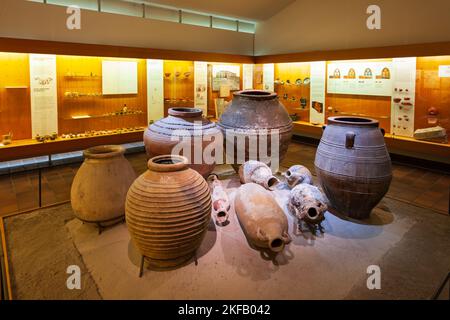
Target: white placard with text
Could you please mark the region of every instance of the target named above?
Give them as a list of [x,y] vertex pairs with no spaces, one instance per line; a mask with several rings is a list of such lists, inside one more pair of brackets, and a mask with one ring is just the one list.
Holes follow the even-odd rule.
[[32,136],[41,135],[49,135],[53,133],[58,133],[57,99],[57,84],[56,61],[56,55],[52,55],[30,54],[30,76],[31,108]]
[[163,60],[151,59],[147,59],[147,97],[148,95],[147,104],[147,112],[148,122],[152,121],[150,120],[156,121],[164,117],[164,96],[163,87],[164,83],[163,74]]
[[102,92],[104,95],[125,94],[138,94],[137,76],[137,61],[115,61],[103,60],[102,63]]
[[274,64],[264,64],[263,67],[263,88],[264,90],[274,92]]
[[314,124],[323,124],[325,121],[325,93],[326,87],[325,83],[326,71],[326,61],[318,61],[316,62],[311,62],[310,67],[311,67],[310,92],[310,122]]
[[246,90],[253,89],[253,79],[254,65],[252,64],[243,64],[243,90]]
[[365,95],[378,96],[390,96],[392,87],[392,63],[389,61],[382,62],[358,61],[353,61],[351,62],[344,62],[328,63],[327,82],[327,92],[331,94]]

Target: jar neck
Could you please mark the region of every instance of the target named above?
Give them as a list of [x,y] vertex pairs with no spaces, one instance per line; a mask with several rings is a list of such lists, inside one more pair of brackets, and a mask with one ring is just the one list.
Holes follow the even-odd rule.
[[162,156],[157,156],[150,159],[147,164],[150,171],[161,172],[173,172],[185,170],[188,166],[188,159],[185,157],[177,155],[160,155]]

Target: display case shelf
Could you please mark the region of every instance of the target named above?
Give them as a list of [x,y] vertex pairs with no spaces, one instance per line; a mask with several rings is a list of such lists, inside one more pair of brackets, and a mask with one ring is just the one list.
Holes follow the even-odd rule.
[[128,114],[117,114],[119,115],[113,114],[95,115],[90,115],[73,117],[63,118],[65,120],[82,120],[87,119],[106,118],[114,117],[131,116],[139,116],[145,114],[143,113],[130,113]]
[[28,89],[28,86],[5,86],[4,88],[8,90],[11,89]]
[[45,142],[39,142],[33,139],[14,140],[11,144],[4,146],[0,146],[0,161],[5,161],[21,159],[52,154],[76,151],[83,150],[90,147],[106,144],[120,144],[132,142],[142,141],[142,137],[144,129],[123,133],[115,133],[103,135],[85,137],[69,138],[65,139],[61,138]]
[[87,79],[98,80],[102,79],[102,76],[98,75],[90,76],[92,75],[64,75],[64,78],[68,79],[87,80]]

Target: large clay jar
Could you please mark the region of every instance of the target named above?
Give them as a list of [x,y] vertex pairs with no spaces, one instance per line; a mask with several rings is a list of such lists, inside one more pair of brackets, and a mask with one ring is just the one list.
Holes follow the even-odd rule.
[[[267,148],[268,157],[277,156],[280,163],[283,159],[287,151],[292,135],[292,121],[288,113],[284,107],[279,101],[277,94],[272,92],[253,90],[247,90],[235,93],[231,104],[226,109],[218,122],[218,126],[222,131],[224,138],[224,146],[227,156],[227,163],[231,160],[234,170],[238,171],[239,165],[249,160],[256,160],[266,162],[256,150],[256,144],[264,143]],[[271,146],[271,134],[275,134],[275,130],[279,130],[279,149],[277,154],[272,155]],[[245,139],[245,145],[241,146],[235,142],[236,138]],[[234,149],[227,148],[227,144],[234,147]],[[242,156],[238,157],[241,152]]]
[[76,217],[83,221],[90,222],[109,222],[123,217],[125,213],[125,201],[127,192],[136,177],[135,172],[130,163],[125,159],[124,154],[125,150],[122,146],[116,145],[105,145],[90,148],[84,151],[84,161],[74,178],[71,189],[71,202],[74,213]]
[[257,247],[264,248],[268,248],[274,252],[278,252],[282,251],[285,245],[291,241],[288,231],[288,223],[287,218],[282,210],[270,192],[260,185],[253,183],[248,183],[241,186],[237,191],[235,199],[235,211],[249,241]]
[[152,158],[148,162],[148,171],[137,178],[128,191],[126,202],[126,222],[131,236],[140,252],[147,260],[150,265],[160,268],[167,268],[174,267],[185,262],[191,258],[200,245],[206,233],[211,214],[211,198],[208,184],[199,173],[189,168],[185,157],[170,155],[164,155]]
[[[207,119],[202,117],[202,110],[197,108],[186,108],[181,107],[177,108],[170,108],[168,112],[169,116],[153,123],[144,131],[144,140],[146,151],[149,157],[155,157],[153,156],[172,154],[173,148],[185,137],[190,137],[190,155],[182,153],[181,155],[185,156],[190,160],[189,167],[197,171],[205,178],[212,172],[215,166],[215,162],[203,158],[203,153],[206,147],[212,143],[216,142],[222,144],[222,137],[219,130],[216,125]],[[196,165],[195,151],[200,152],[202,156]],[[195,150],[195,143],[196,141],[201,150]],[[217,137],[221,141],[214,141]]]
[[315,169],[321,185],[333,208],[339,213],[357,219],[364,219],[369,217],[372,210],[384,196],[388,190],[392,178],[390,157],[385,145],[383,134],[379,127],[378,121],[372,119],[355,117],[341,117],[328,117],[328,125],[324,131],[316,153],[315,162]]

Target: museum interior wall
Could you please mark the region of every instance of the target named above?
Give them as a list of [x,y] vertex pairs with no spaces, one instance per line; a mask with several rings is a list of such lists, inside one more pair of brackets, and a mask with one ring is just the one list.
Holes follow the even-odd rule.
[[102,44],[132,47],[152,48],[187,51],[253,55],[253,34],[170,22],[152,19],[145,19],[137,17],[86,10],[82,10],[82,21],[81,30],[74,31],[66,29],[66,6],[50,5],[21,0],[1,0],[0,5],[0,37],[11,38],[43,40],[79,43]]
[[350,0],[337,1],[327,0],[318,2],[313,0],[297,0],[272,17],[257,24],[255,39],[255,55],[266,55],[288,53],[357,48],[365,48],[450,41],[450,23],[448,16],[450,1],[430,0],[425,7],[422,0],[382,0],[375,3],[381,7],[382,26],[380,30],[369,30],[366,26],[367,15],[366,10],[369,5],[374,4],[370,1]]
[[[412,21],[424,14],[431,16],[445,10],[448,5],[436,2],[435,6],[420,7],[417,1],[383,3],[383,28],[368,34],[367,28],[357,28],[353,23],[365,24],[366,15],[360,1],[346,1],[344,6],[328,1],[318,5],[308,1],[296,1],[271,18],[257,23],[256,34],[232,31],[88,10],[82,10],[82,29],[70,31],[63,27],[67,16],[64,6],[50,5],[28,1],[5,0],[0,5],[0,36],[14,40],[2,39],[0,58],[3,73],[0,77],[0,99],[1,105],[0,133],[7,138],[2,160],[72,150],[97,144],[100,140],[83,140],[87,138],[109,137],[101,143],[136,141],[148,124],[167,116],[169,107],[199,107],[205,116],[216,122],[237,90],[252,89],[275,91],[294,122],[294,131],[297,135],[319,139],[329,116],[352,116],[369,117],[378,120],[385,133],[386,142],[391,152],[448,163],[448,145],[450,85],[448,47],[430,44],[428,48],[432,54],[415,55],[413,49],[398,56],[377,51],[365,60],[357,54],[369,55],[357,48],[351,53],[352,60],[335,59],[334,49],[411,44],[448,40],[445,25],[449,21],[439,18],[419,26]],[[318,9],[330,25],[337,25],[332,35],[317,23],[306,23]],[[284,60],[275,55],[253,56],[253,39],[255,38],[256,54],[281,52],[270,49],[275,46],[293,54]],[[51,86],[54,102],[41,101],[49,97],[38,97],[35,90],[40,86]],[[51,105],[51,117],[39,120],[38,105]],[[397,27],[398,18],[390,17],[397,11],[400,18],[408,11],[411,17]],[[306,51],[322,53],[319,59],[294,55]],[[291,12],[310,12],[300,20],[291,16]],[[11,148],[20,146],[24,151],[30,144],[34,149],[23,153]],[[59,143],[39,147],[35,144],[50,140]],[[361,13],[361,21],[344,17]],[[53,41],[49,42],[32,42],[21,38]],[[108,92],[104,86],[119,83]],[[121,88],[123,83],[131,84],[132,88]],[[297,27],[302,33],[287,32]],[[85,145],[76,145],[81,137]],[[133,72],[121,73],[125,67]],[[433,35],[424,40],[422,34]],[[67,140],[73,140],[70,149]],[[149,30],[137,33],[132,30]],[[157,60],[152,56],[157,51]]]

